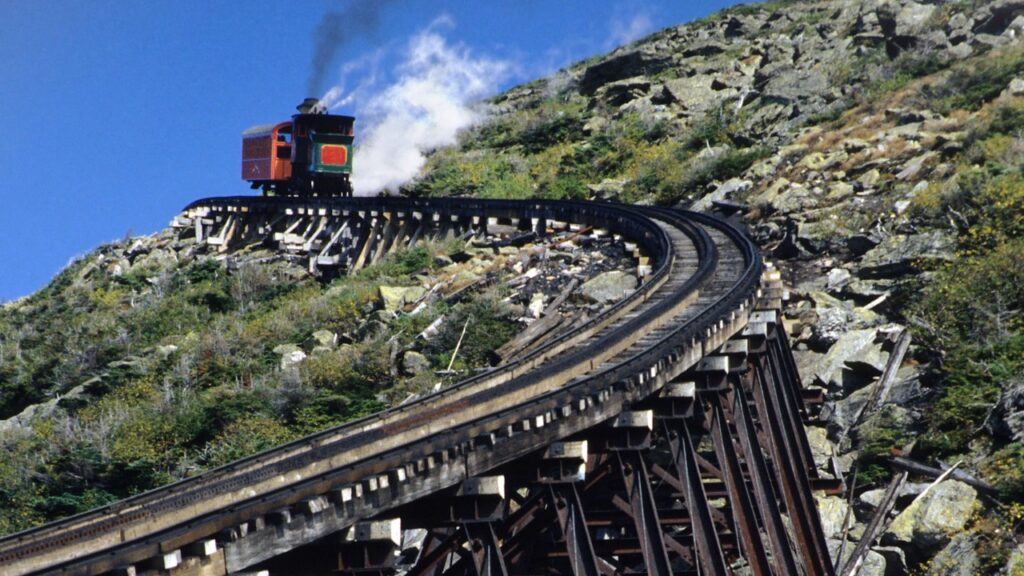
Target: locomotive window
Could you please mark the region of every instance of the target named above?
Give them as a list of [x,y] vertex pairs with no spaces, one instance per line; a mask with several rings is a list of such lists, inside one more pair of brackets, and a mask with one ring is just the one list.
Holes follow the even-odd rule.
[[291,138],[289,133],[279,132],[277,136],[277,141],[282,143],[291,144]]
[[290,160],[291,156],[291,146],[278,146],[276,150],[277,159]]

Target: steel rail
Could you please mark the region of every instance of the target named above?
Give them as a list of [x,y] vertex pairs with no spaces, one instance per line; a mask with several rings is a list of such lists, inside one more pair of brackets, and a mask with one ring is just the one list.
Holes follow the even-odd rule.
[[[364,429],[421,408],[424,404],[443,400],[502,374],[515,375],[516,370],[528,365],[544,353],[539,350],[518,361],[469,379],[410,404],[395,407],[323,432],[312,435],[178,482],[90,511],[13,535],[0,541],[0,566],[14,556],[35,553],[50,544],[65,545],[77,535],[82,537],[136,523],[163,510],[180,508],[215,492],[229,491],[233,487],[244,486],[262,477],[272,476],[301,465],[302,455],[307,461],[317,458],[311,452],[354,430]],[[646,218],[620,206],[578,202],[494,201],[442,199],[361,198],[337,199],[258,198],[241,196],[197,200],[186,206],[185,211],[201,206],[234,209],[241,211],[328,210],[359,211],[388,210],[409,212],[447,210],[454,213],[484,216],[505,211],[527,218],[559,216],[567,221],[591,221],[602,215],[607,221],[617,218],[630,223],[640,232],[632,240],[642,242],[654,257],[657,267],[649,281],[630,298],[621,301],[576,330],[552,342],[549,348],[571,339],[577,334],[620,314],[633,303],[643,299],[667,277],[674,257],[666,234]],[[706,246],[709,240],[698,230],[693,230],[695,245]],[[50,542],[39,542],[48,533],[56,535]],[[282,463],[282,454],[295,453]],[[257,471],[247,474],[241,473],[244,468]]]
[[[756,249],[741,233],[713,218],[691,213],[682,216],[660,209],[574,203],[566,203],[458,201],[459,212],[479,210],[482,216],[496,209],[513,209],[525,214],[534,209],[540,217],[556,204],[564,211],[578,216],[602,210],[627,218],[651,218],[673,219],[680,223],[695,221],[701,225],[695,229],[703,232],[702,226],[717,228],[740,247],[746,261],[745,269],[734,286],[698,315],[663,338],[656,345],[602,373],[586,379],[568,389],[554,390],[504,411],[486,416],[482,420],[502,419],[511,411],[521,413],[525,407],[550,400],[551,395],[580,394],[584,389],[622,379],[639,369],[639,363],[660,357],[673,346],[686,339],[695,337],[756,290],[761,265]],[[366,424],[390,415],[418,410],[423,404],[417,402],[362,419],[339,428],[320,433],[212,471],[98,510],[18,534],[0,541],[0,561],[21,544],[31,544],[33,536],[61,531],[65,527],[105,515],[116,514],[131,507],[152,505],[154,500],[169,496],[175,501],[174,496],[187,488],[202,487],[219,476],[230,475],[243,466],[264,466],[268,460],[283,452],[299,449],[311,458],[322,457],[327,439],[343,430],[361,429]],[[689,279],[679,292],[686,293],[694,291],[713,267],[715,261],[707,256],[715,250],[705,233],[694,235],[695,245],[706,250],[701,260],[698,273]],[[412,210],[419,208],[432,210],[455,201],[391,200],[361,199],[346,205],[366,209],[386,204]],[[668,298],[659,302],[645,315],[631,319],[612,333],[597,339],[598,343],[619,338],[625,333],[643,327],[644,321],[665,313],[675,303]],[[248,209],[279,209],[283,203],[265,199],[229,198],[199,201],[189,207],[218,203]],[[653,280],[668,273],[672,261],[663,236],[646,247],[661,257],[657,270],[645,287],[654,285]],[[547,373],[551,364],[571,365],[579,361],[589,347],[564,355],[545,365]],[[494,374],[488,373],[459,384],[422,400],[436,399],[454,390],[463,390]],[[481,422],[475,420],[439,434],[453,440],[469,429],[480,426]],[[535,371],[518,377],[520,388],[539,378]],[[307,205],[317,205],[327,208],[339,208],[335,201],[301,201]],[[621,302],[606,314],[614,314],[623,310],[625,302]],[[508,392],[503,388],[484,391],[483,395]],[[528,360],[524,359],[506,368],[513,371]],[[274,463],[285,466],[295,465],[294,461],[278,460]],[[301,485],[288,490],[301,494]],[[242,503],[233,513],[245,507]]]
[[[429,394],[415,402],[390,408],[327,430],[307,436],[257,454],[224,465],[197,476],[189,478],[125,499],[100,508],[17,533],[0,540],[0,566],[6,558],[5,545],[54,528],[62,527],[107,513],[120,513],[130,506],[154,505],[156,498],[181,492],[202,482],[209,482],[226,474],[234,475],[242,468],[250,465],[261,466],[286,451],[307,449],[328,443],[338,434],[384,421],[390,417],[416,411],[425,403],[446,398],[499,374],[515,374],[516,367],[522,367],[544,352],[540,349],[504,366],[461,381],[443,390]],[[357,210],[366,211],[387,208],[400,208],[408,211],[425,210],[447,206],[471,212],[477,207],[497,209],[519,209],[525,217],[544,214],[543,206],[558,205],[574,209],[594,211],[594,206],[587,203],[561,202],[456,200],[448,199],[421,200],[396,198],[340,198],[307,199],[251,197],[233,197],[208,198],[195,201],[184,207],[185,211],[201,206],[234,207],[241,209],[278,211],[297,208]],[[657,244],[645,246],[652,250],[659,264],[651,279],[630,298],[617,303],[577,329],[551,342],[550,346],[569,340],[577,333],[616,315],[633,301],[643,298],[668,273],[671,263],[667,237],[644,219],[616,206],[607,206],[609,212],[626,216],[637,222],[643,221],[650,233],[657,234]],[[700,237],[701,243],[709,241]]]

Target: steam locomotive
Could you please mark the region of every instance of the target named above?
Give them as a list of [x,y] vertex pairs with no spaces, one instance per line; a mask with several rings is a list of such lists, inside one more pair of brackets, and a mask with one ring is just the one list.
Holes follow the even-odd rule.
[[354,117],[328,114],[325,107],[315,98],[306,98],[297,108],[298,112],[290,121],[251,127],[242,133],[242,178],[251,183],[252,189],[262,189],[265,195],[333,196],[352,196],[350,177],[352,166],[352,152]]

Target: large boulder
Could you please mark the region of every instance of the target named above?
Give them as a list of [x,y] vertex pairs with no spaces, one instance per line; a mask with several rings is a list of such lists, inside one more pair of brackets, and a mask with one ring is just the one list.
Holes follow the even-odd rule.
[[[853,233],[841,220],[828,218],[816,220],[799,220],[797,224],[796,241],[801,248],[812,254],[823,254],[827,252],[834,252],[842,248],[845,237]],[[799,201],[812,201],[816,203],[820,201],[821,187],[814,187]],[[777,205],[783,207],[787,204],[783,203]]]
[[1002,384],[1002,390],[1000,399],[987,424],[990,432],[994,435],[1007,440],[1020,443],[1024,442],[1024,382],[1019,378],[1012,378]]
[[951,536],[963,530],[977,503],[977,493],[971,486],[956,480],[945,480],[917,498],[893,520],[884,536],[886,540],[905,546],[911,546],[923,553],[936,549],[950,541]]
[[934,556],[928,566],[928,576],[974,576],[981,573],[979,567],[980,562],[976,547],[977,541],[975,536],[965,533],[956,535],[951,541]]
[[296,367],[306,359],[307,355],[298,345],[292,344],[282,344],[274,348],[273,352],[280,355],[280,368],[283,370],[288,370]]
[[665,89],[672,97],[676,104],[688,112],[694,113],[705,110],[718,103],[721,96],[713,87],[714,77],[709,75],[699,75],[675,79],[665,82]]
[[[897,508],[902,504],[907,505],[915,498],[927,489],[929,483],[904,482],[897,495]],[[872,508],[877,508],[881,503],[888,488],[884,487],[874,489],[865,491],[857,497],[858,504]]]
[[403,354],[401,367],[403,372],[408,375],[416,375],[431,369],[431,364],[428,358],[419,352],[413,351],[408,351]]
[[806,434],[813,459],[817,468],[822,470],[826,469],[833,454],[833,445],[828,438],[826,429],[815,426],[808,426],[806,429]]
[[404,305],[415,301],[424,295],[426,291],[422,286],[385,286],[381,285],[379,289],[384,310],[389,312],[393,312],[401,309]]
[[881,406],[864,419],[856,431],[859,445],[863,447],[872,447],[873,450],[896,449],[903,448],[902,444],[908,439],[908,429],[913,423],[913,417],[907,409],[890,403]]
[[865,253],[860,263],[859,275],[863,277],[898,277],[921,267],[929,262],[950,260],[953,256],[956,240],[949,232],[938,230],[908,235],[894,235],[884,239],[879,245]]
[[624,80],[608,83],[601,87],[596,94],[597,98],[612,107],[618,107],[644,96],[650,92],[651,85],[649,80],[642,78],[629,78]]
[[650,76],[670,66],[672,62],[671,54],[666,53],[656,50],[651,47],[642,47],[617,51],[610,56],[595,64],[586,68],[579,82],[580,92],[584,94],[592,94],[601,86],[614,81],[637,76]]
[[818,380],[834,389],[847,389],[860,387],[883,370],[889,355],[876,340],[876,331],[873,329],[850,330],[840,336],[815,367],[814,373]]
[[815,96],[822,96],[828,94],[832,88],[825,70],[821,68],[803,69],[793,67],[789,64],[782,63],[771,70],[767,66],[760,71],[755,78],[755,82],[766,80],[763,91],[764,96],[769,100],[790,103],[802,103],[801,109],[807,108],[807,112],[813,113],[818,105]]
[[751,203],[757,206],[769,206],[774,210],[784,214],[791,214],[815,207],[820,200],[819,196],[810,188],[798,183],[793,183],[784,178],[777,178],[765,191],[751,199]]
[[322,330],[313,331],[312,336],[317,345],[328,348],[333,348],[337,343],[338,339],[336,334],[329,330],[322,329]]
[[1009,576],[1024,576],[1024,545],[1019,544],[1010,554],[1010,556],[1006,566],[1005,573]]
[[389,337],[389,328],[386,322],[376,318],[370,318],[362,323],[354,332],[354,336],[357,341],[364,342]]
[[825,403],[820,417],[828,423],[829,429],[840,436],[854,426],[859,415],[869,401],[872,395],[871,387],[863,387],[854,391],[845,397],[832,399]]
[[[814,305],[813,309],[817,321],[814,327],[814,334],[816,342],[820,345],[832,345],[845,333],[851,330],[864,329],[878,326],[882,320],[875,312],[855,305],[849,302],[841,300],[821,291],[809,291],[808,296]],[[830,274],[829,281],[833,280]]]
[[895,15],[895,33],[899,36],[914,36],[923,30],[929,23],[936,9],[935,5],[916,3],[918,2],[906,2]]
[[178,264],[178,258],[175,251],[168,249],[153,249],[132,260],[131,271],[138,274],[154,275],[175,269]]
[[[845,521],[849,510],[849,506],[845,499],[835,496],[828,496],[817,494],[815,495],[816,505],[821,521],[823,531],[826,538],[841,538]],[[851,523],[855,520],[851,515]]]
[[699,211],[709,211],[713,206],[714,202],[724,201],[734,197],[736,194],[744,192],[752,187],[754,183],[750,180],[743,180],[739,178],[732,178],[720,184],[713,192],[705,195],[694,203],[689,209]]
[[580,292],[586,300],[602,304],[607,304],[620,300],[627,294],[636,289],[638,282],[636,276],[617,270],[613,270],[598,275],[584,283],[580,288]]
[[1024,3],[1020,0],[995,0],[974,14],[974,23],[973,32],[981,34],[1000,34],[1004,32],[1015,18],[1024,12]]

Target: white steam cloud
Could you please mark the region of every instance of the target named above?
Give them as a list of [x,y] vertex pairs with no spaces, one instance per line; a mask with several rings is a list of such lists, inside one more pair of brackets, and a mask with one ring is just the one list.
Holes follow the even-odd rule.
[[355,107],[357,118],[357,138],[352,179],[355,194],[361,196],[374,195],[382,191],[396,192],[399,186],[414,178],[426,163],[426,153],[439,147],[455,144],[459,132],[481,121],[484,113],[475,103],[495,92],[512,67],[509,62],[474,54],[463,45],[449,43],[437,30],[442,25],[452,25],[450,19],[442,17],[411,39],[403,50],[390,83],[384,86],[378,85],[379,69],[387,48],[342,69],[343,78],[358,70],[364,72],[362,82],[350,92],[341,85],[330,89],[324,97],[324,104],[331,109]]
[[611,22],[611,30],[605,46],[609,49],[628,44],[645,36],[653,30],[654,25],[650,17],[645,14],[637,14],[627,22],[617,18]]

